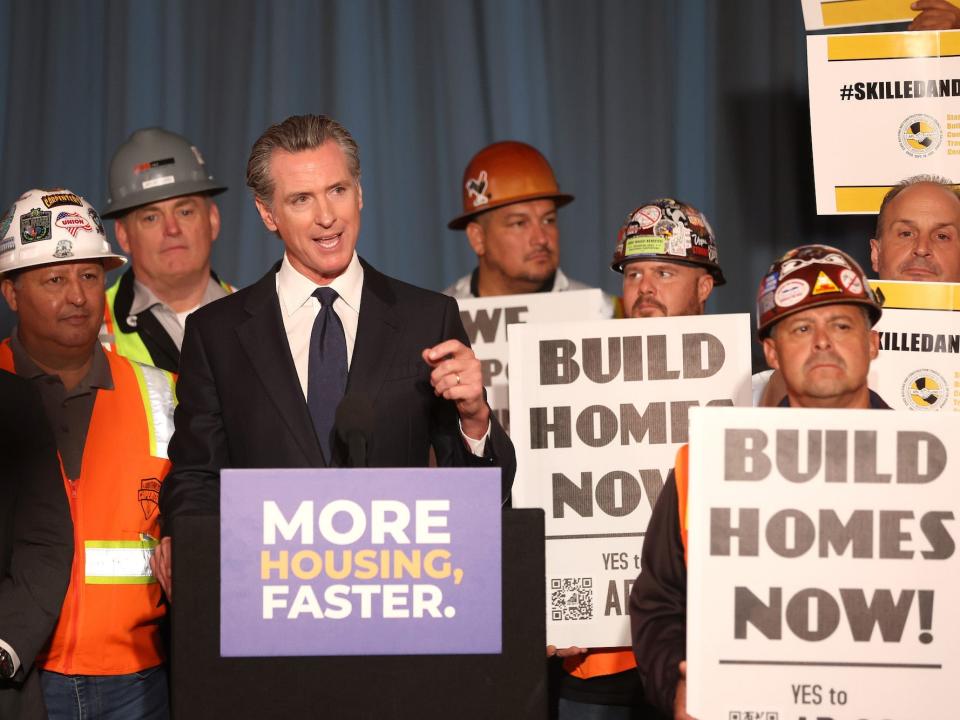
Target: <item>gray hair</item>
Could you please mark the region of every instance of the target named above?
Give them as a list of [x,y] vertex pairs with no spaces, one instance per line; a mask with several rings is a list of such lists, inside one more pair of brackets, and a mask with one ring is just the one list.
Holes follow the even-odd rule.
[[346,128],[327,115],[306,115],[292,116],[283,121],[268,128],[254,143],[247,163],[246,182],[260,201],[269,206],[273,197],[274,181],[270,174],[270,163],[273,152],[279,150],[294,153],[318,148],[328,141],[336,142],[344,153],[351,176],[358,182],[360,177],[360,162],[358,145]]
[[875,231],[875,236],[878,240],[881,234],[884,212],[888,205],[901,193],[905,190],[913,186],[926,183],[939,186],[951,193],[960,200],[960,191],[954,188],[953,183],[948,179],[942,176],[927,174],[921,174],[914,176],[908,177],[889,190],[884,197],[877,215],[877,223]]

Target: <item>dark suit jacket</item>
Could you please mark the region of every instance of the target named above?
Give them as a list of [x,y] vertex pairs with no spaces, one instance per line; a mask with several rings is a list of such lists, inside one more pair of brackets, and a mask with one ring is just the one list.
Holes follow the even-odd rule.
[[[178,515],[218,513],[219,504],[219,471],[223,468],[285,468],[342,466],[346,448],[336,447],[330,464],[323,456],[301,388],[283,326],[275,278],[278,265],[254,285],[204,307],[189,317],[183,342],[174,435],[170,447],[172,468],[161,488],[160,505],[165,534],[171,534],[173,521]],[[516,464],[512,443],[494,418],[485,458],[474,457],[463,445],[454,403],[436,397],[429,381],[430,369],[421,358],[422,350],[454,337],[469,345],[454,299],[389,278],[362,261],[365,269],[356,339],[346,393],[362,393],[371,403],[375,418],[366,460],[371,467],[427,467],[431,445],[440,466],[495,465],[503,468],[502,497],[508,499]]]
[[22,664],[13,681],[0,681],[0,718],[47,718],[36,670],[32,671],[33,660],[46,642],[58,618],[69,580],[73,557],[73,527],[53,439],[38,392],[27,382],[6,372],[0,371],[0,487],[0,637],[15,649]]

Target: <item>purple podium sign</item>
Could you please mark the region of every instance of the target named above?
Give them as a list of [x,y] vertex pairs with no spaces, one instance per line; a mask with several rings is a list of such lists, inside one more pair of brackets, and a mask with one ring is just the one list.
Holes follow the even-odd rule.
[[224,470],[221,474],[221,655],[225,657],[326,655],[448,654],[494,654],[502,652],[500,469],[419,468],[415,469],[320,469]]

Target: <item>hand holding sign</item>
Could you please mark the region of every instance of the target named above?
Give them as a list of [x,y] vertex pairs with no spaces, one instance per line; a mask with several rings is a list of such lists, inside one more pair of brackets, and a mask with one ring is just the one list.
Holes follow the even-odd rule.
[[960,28],[960,8],[945,0],[918,0],[911,4],[911,9],[921,11],[908,27],[909,30],[947,30]]

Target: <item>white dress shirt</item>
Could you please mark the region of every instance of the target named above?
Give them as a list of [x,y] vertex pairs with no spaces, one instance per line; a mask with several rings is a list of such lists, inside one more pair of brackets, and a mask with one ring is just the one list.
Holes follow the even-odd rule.
[[[310,340],[314,322],[321,308],[319,299],[313,296],[314,291],[321,286],[303,275],[293,267],[285,253],[279,270],[276,275],[276,285],[284,328],[303,394],[307,399]],[[359,319],[364,272],[355,251],[345,271],[328,285],[338,293],[338,297],[332,307],[342,322],[346,342],[348,372],[351,365]],[[464,434],[461,426],[461,434],[473,454],[477,456],[483,456],[490,429],[489,423],[487,431],[481,439],[475,440]]]
[[[310,340],[314,323],[321,308],[320,300],[312,295],[321,286],[306,277],[294,268],[285,254],[279,271],[275,277],[284,327],[304,397],[307,397]],[[348,372],[351,365],[359,318],[363,280],[363,269],[355,252],[345,271],[328,285],[337,292],[338,296],[332,308],[342,322],[346,343]]]

